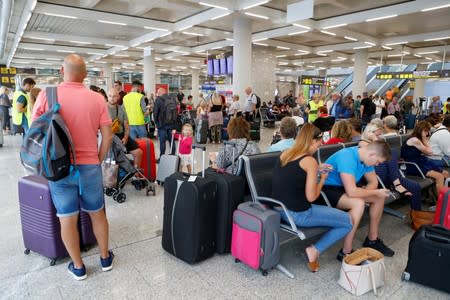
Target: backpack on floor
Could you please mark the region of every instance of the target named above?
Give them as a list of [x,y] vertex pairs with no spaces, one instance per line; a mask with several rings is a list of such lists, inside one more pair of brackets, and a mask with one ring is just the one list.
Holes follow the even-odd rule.
[[69,175],[71,170],[71,158],[73,158],[73,165],[75,165],[75,159],[74,148],[71,136],[67,126],[59,112],[61,107],[57,100],[57,87],[47,87],[46,92],[48,104],[48,111],[46,112],[33,122],[24,137],[20,150],[20,154],[21,162],[25,169],[35,175],[42,176],[51,181],[57,181]]

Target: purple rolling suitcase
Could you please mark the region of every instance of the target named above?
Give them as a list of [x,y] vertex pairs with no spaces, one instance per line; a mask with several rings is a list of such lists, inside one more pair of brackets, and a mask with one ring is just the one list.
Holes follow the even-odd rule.
[[19,200],[22,229],[25,250],[25,254],[29,254],[30,251],[36,252],[45,256],[51,259],[50,265],[54,265],[57,259],[66,257],[68,254],[62,241],[60,233],[60,224],[53,205],[46,178],[35,176],[27,176],[19,180]]
[[97,243],[95,235],[94,236],[91,220],[88,213],[84,212],[85,211],[80,210],[79,219],[79,225],[80,239],[81,249],[84,250],[88,250],[89,246],[95,245]]

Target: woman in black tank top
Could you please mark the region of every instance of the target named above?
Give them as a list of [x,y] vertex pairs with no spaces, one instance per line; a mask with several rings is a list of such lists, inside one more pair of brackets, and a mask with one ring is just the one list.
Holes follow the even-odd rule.
[[[273,174],[277,175],[273,177],[272,184],[272,196],[283,203],[287,208],[296,225],[300,227],[327,227],[331,229],[323,235],[317,243],[306,248],[305,253],[308,260],[308,268],[313,272],[318,271],[319,267],[318,258],[320,254],[351,231],[352,227],[350,216],[345,212],[330,207],[312,204],[320,195],[320,192],[327,176],[324,168],[319,166],[317,162],[312,156],[321,144],[322,134],[318,128],[311,124],[305,124],[302,128],[296,139],[293,147],[284,151],[275,165]],[[280,217],[288,223],[288,218],[283,210]],[[318,182],[317,175],[320,172],[320,179]]]

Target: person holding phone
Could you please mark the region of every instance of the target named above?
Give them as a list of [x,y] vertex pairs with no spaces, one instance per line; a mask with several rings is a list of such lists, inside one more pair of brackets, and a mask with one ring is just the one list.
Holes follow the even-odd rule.
[[[308,123],[303,126],[292,147],[282,152],[273,169],[273,174],[278,174],[272,178],[272,197],[282,202],[288,210],[296,225],[302,227],[328,227],[329,229],[316,243],[306,248],[305,253],[307,260],[307,266],[311,272],[317,272],[319,268],[318,258],[320,254],[347,235],[352,230],[352,224],[351,219],[348,213],[329,207],[314,204],[320,195],[322,187],[331,169],[331,165],[325,165],[319,166],[316,160],[313,156],[322,142],[322,133],[318,128],[313,125]],[[288,221],[288,217],[284,211],[280,211],[281,217],[284,221]]]

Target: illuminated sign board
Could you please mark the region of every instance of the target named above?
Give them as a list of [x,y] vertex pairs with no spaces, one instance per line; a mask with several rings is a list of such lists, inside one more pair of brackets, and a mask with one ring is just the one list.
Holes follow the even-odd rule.
[[303,76],[300,77],[300,81],[299,84],[304,85],[318,85],[322,86],[327,85],[327,82],[325,77],[303,75]]
[[429,79],[446,77],[450,77],[450,70],[436,70],[432,71],[422,71],[400,72],[381,72],[376,74],[376,79],[384,80],[399,79]]

